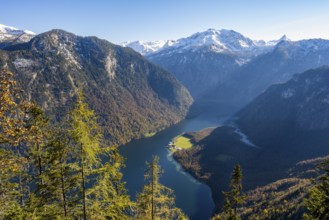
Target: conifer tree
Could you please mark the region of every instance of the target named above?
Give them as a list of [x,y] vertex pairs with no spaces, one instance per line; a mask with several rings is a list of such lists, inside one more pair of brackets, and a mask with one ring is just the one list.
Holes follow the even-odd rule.
[[[115,146],[107,147],[104,146],[104,142],[100,128],[96,121],[96,117],[94,113],[84,101],[83,93],[79,93],[77,103],[75,108],[70,115],[71,119],[71,125],[70,134],[73,140],[73,157],[78,167],[79,179],[81,186],[79,190],[79,196],[82,200],[81,205],[82,211],[81,215],[83,219],[125,219],[130,217],[130,207],[133,206],[126,192],[124,183],[121,181],[122,175],[120,171],[123,161]],[[107,160],[107,162],[101,160]]]
[[242,170],[240,166],[241,165],[236,165],[233,170],[231,177],[231,179],[230,186],[231,190],[227,192],[223,192],[225,199],[225,203],[223,208],[223,212],[213,218],[215,220],[219,219],[234,220],[239,220],[240,218],[237,210],[239,206],[243,204],[246,198],[245,197],[242,193]]
[[77,217],[76,210],[78,205],[77,200],[77,192],[80,187],[77,175],[78,166],[72,159],[72,150],[68,143],[68,137],[63,128],[66,125],[52,125],[52,129],[49,136],[47,143],[43,149],[44,151],[42,160],[44,165],[42,168],[42,173],[40,179],[42,180],[42,184],[37,184],[35,191],[30,198],[30,215],[44,219],[72,219]]
[[74,141],[74,151],[77,161],[79,168],[81,188],[80,189],[81,196],[82,214],[83,219],[85,220],[89,218],[87,212],[87,185],[88,177],[94,174],[93,169],[100,165],[100,159],[97,155],[101,152],[100,143],[100,130],[96,122],[96,117],[94,113],[88,106],[84,101],[83,93],[82,95],[81,91],[78,95],[78,99],[75,108],[70,115],[71,119],[71,128],[70,133]]
[[318,168],[320,171],[324,171],[324,173],[320,175],[316,181],[315,180],[315,185],[310,191],[310,197],[307,199],[305,199],[306,208],[308,209],[308,213],[305,213],[303,217],[308,220],[309,219],[320,220],[325,219],[329,219],[329,159],[326,160],[326,161],[320,164],[319,164]]
[[29,102],[24,102],[21,98],[12,74],[5,70],[1,70],[0,79],[0,219],[114,219],[132,219],[134,212],[134,204],[128,196],[122,177],[121,169],[124,161],[116,146],[105,147],[104,141],[94,113],[84,101],[83,94],[79,94],[76,106],[70,115],[70,121],[69,126],[65,123],[58,126],[49,123],[42,110]]
[[98,200],[92,204],[91,208],[94,214],[94,218],[101,219],[129,219],[133,217],[133,212],[135,204],[131,201],[128,195],[125,186],[125,184],[122,180],[123,174],[120,172],[123,167],[124,158],[120,155],[116,146],[111,146],[103,149],[106,153],[104,155],[107,161],[106,163],[96,170],[97,178],[94,186],[89,191],[88,195],[93,197]]
[[144,177],[147,182],[142,191],[138,196],[137,201],[137,219],[157,220],[158,219],[188,219],[182,212],[179,208],[175,207],[175,199],[173,190],[159,183],[159,179],[162,173],[159,163],[159,157],[154,156],[151,163],[146,162],[147,168]]

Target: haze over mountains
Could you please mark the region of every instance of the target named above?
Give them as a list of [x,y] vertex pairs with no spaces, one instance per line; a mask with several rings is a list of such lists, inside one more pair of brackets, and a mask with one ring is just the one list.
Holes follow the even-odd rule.
[[272,84],[286,82],[296,73],[329,64],[329,56],[328,52],[329,40],[314,39],[297,41],[291,41],[285,35],[280,39],[267,42],[251,40],[241,34],[231,30],[222,30],[208,29],[207,31],[194,34],[189,37],[179,39],[175,41],[141,42],[125,43],[124,46],[130,46],[138,52],[142,53],[151,61],[159,65],[173,73],[177,78],[181,82],[186,86],[197,101],[205,102],[206,99],[210,102],[224,103],[234,106],[238,109],[246,104]]
[[208,29],[207,31],[194,34],[186,38],[182,38],[174,41],[140,42],[133,42],[129,44],[125,43],[122,45],[130,47],[143,54],[151,61],[163,67],[171,72],[188,88],[192,95],[196,98],[210,88],[221,82],[225,82],[229,78],[230,74],[236,70],[242,65],[248,62],[258,55],[265,53],[274,47],[277,41],[266,42],[262,41],[254,41],[232,30],[222,30]]
[[230,171],[237,162],[244,168],[245,177],[243,186],[248,190],[270,183],[282,178],[287,178],[287,170],[299,161],[322,156],[329,154],[327,133],[329,132],[329,106],[328,102],[329,92],[329,67],[306,71],[283,84],[273,85],[262,94],[237,113],[235,121],[231,122],[232,126],[223,126],[213,129],[204,130],[187,134],[195,146],[188,150],[176,151],[174,156],[184,167],[196,177],[205,182],[212,188],[213,196],[219,208],[222,204],[222,192],[229,184]]

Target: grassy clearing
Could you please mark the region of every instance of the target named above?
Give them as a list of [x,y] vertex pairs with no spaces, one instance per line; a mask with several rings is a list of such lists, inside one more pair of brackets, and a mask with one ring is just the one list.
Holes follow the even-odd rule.
[[188,149],[192,147],[193,145],[190,140],[189,138],[182,136],[180,136],[176,138],[174,142],[175,146],[182,149]]
[[152,133],[147,133],[143,135],[144,138],[148,138],[153,136],[157,133],[155,132],[150,132]]

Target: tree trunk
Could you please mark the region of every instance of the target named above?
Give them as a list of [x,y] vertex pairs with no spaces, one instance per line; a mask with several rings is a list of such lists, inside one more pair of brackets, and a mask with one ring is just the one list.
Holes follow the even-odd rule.
[[64,173],[62,165],[61,166],[61,184],[62,192],[63,204],[64,216],[67,217],[67,212],[66,201],[65,188]]
[[156,219],[155,218],[155,214],[154,199],[154,162],[152,162],[152,172],[151,170],[152,176],[151,180],[152,192],[152,207],[151,205],[152,209],[151,211],[152,213],[152,220]]
[[[81,158],[81,171],[82,181],[82,185],[83,201],[83,219],[86,220],[87,220],[86,207],[86,202],[85,183],[84,167],[83,155]],[[81,154],[83,154],[83,148],[81,144]]]

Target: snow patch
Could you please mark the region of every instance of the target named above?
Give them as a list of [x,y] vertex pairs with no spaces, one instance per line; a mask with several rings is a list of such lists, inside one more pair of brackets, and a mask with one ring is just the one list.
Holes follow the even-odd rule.
[[282,92],[282,95],[281,93],[282,98],[287,99],[291,98],[292,97],[295,95],[295,90],[294,89],[290,89],[290,88]]
[[8,26],[1,24],[0,25],[0,34],[3,34],[18,35],[26,34],[31,35],[35,35],[35,33],[31,31],[27,30],[21,30],[14,27]]
[[121,46],[128,47],[129,47],[143,55],[149,54],[157,51],[161,49],[166,46],[168,46],[172,44],[173,43],[169,41],[159,40],[158,41],[154,41],[146,42],[142,41],[126,42],[122,43]]
[[323,98],[322,102],[328,104],[329,104],[329,98],[328,97],[324,99]]

